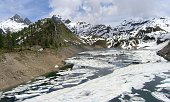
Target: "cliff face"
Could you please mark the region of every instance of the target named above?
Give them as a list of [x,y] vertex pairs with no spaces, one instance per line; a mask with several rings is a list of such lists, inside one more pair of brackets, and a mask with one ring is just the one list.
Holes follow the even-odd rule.
[[170,61],[170,41],[169,44],[159,51],[156,53],[161,56],[167,60]]

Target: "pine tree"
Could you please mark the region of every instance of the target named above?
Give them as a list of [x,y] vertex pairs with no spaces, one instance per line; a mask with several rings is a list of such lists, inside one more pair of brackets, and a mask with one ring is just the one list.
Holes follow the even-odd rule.
[[7,44],[7,49],[12,50],[13,50],[13,47],[11,34],[9,31],[6,36]]
[[0,33],[0,48],[3,48],[4,46],[4,38],[2,33]]

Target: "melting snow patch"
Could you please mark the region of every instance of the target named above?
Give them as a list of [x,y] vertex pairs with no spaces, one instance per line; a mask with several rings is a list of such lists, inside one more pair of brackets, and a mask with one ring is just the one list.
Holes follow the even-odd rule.
[[170,102],[170,98],[169,100],[163,93],[156,92],[152,92],[152,95],[159,100],[166,102]]
[[170,83],[164,83],[166,84],[161,84],[156,87],[163,87],[164,88],[169,87],[170,89]]
[[40,52],[44,51],[43,50],[43,48],[41,48],[37,51]]
[[59,66],[57,65],[55,65],[55,68],[59,68]]
[[170,83],[170,78],[168,78],[164,80],[163,79],[162,83]]

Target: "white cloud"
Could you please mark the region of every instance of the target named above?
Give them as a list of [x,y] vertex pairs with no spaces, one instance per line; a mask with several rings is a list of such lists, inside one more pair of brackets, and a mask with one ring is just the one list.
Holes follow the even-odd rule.
[[133,18],[138,17],[153,17],[166,16],[170,16],[170,10],[169,8],[170,0],[2,0],[0,4],[0,20],[5,19],[17,13],[18,14],[22,16],[27,17],[35,21],[38,19],[49,16],[56,15],[60,15],[65,18],[68,18],[73,20],[82,21],[86,21],[92,23],[99,23],[112,24],[112,25],[117,22],[119,22],[125,19]]
[[69,18],[73,20],[86,21],[93,23],[102,23],[111,24],[114,22],[118,22],[123,19],[135,17],[150,17],[165,16],[169,16],[170,14],[169,6],[170,2],[169,0],[104,0],[106,1],[102,0],[50,0],[50,7],[53,9],[51,13],[50,11],[50,16],[54,15],[60,15],[65,18]]
[[[86,21],[95,23],[99,21],[99,20],[103,20],[103,17],[107,17],[112,15],[117,11],[113,4],[112,4],[112,0],[108,0],[107,2],[102,0],[51,0],[50,7],[54,8],[52,9],[54,10],[50,13],[50,17],[51,16],[55,14],[56,15],[60,15],[65,18],[70,18],[76,20]],[[102,6],[101,4],[103,3],[103,5],[106,4],[106,6]],[[110,3],[111,5],[109,5]]]

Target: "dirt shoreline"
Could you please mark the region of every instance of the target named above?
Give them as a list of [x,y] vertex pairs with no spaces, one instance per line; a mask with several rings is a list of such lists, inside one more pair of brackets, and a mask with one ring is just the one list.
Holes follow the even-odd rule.
[[[0,90],[4,90],[18,85],[26,82],[35,78],[36,77],[55,71],[56,71],[60,70],[58,69],[64,66],[64,61],[65,59],[73,56],[81,52],[89,50],[94,50],[99,48],[87,46],[82,46],[82,45],[80,46],[74,46],[64,47],[57,50],[51,49],[46,49],[41,52],[29,51],[16,52],[6,53],[0,55]],[[54,66],[58,66],[57,68]]]

